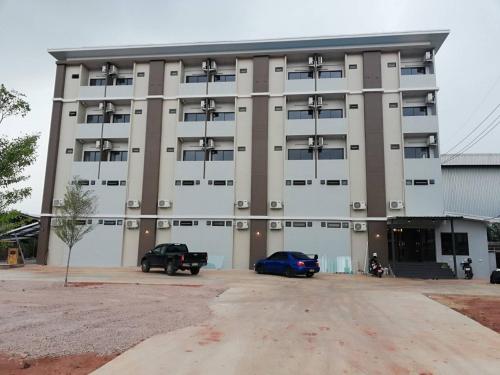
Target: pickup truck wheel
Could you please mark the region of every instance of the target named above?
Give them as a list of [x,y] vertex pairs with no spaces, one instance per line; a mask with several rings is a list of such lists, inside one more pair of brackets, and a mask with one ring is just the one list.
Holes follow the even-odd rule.
[[173,276],[175,274],[176,270],[174,264],[171,262],[169,262],[166,267],[165,269],[166,273],[170,276]]
[[141,263],[141,268],[142,272],[145,272],[146,273],[150,271],[150,266],[148,261],[147,260],[143,260]]
[[192,275],[198,275],[200,270],[200,268],[198,267],[194,267],[190,268],[190,271]]

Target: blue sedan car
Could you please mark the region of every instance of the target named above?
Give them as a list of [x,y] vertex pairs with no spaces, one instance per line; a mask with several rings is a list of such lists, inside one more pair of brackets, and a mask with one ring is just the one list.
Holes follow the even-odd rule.
[[287,251],[277,252],[267,258],[259,260],[255,265],[255,271],[259,274],[264,274],[264,273],[284,275],[288,277],[292,277],[296,275],[304,275],[307,277],[311,277],[320,270],[319,264],[317,260],[317,255],[314,256],[314,259],[301,252]]

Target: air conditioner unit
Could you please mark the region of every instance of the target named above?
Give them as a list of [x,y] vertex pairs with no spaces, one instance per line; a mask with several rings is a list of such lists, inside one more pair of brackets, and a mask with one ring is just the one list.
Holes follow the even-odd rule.
[[354,222],[353,225],[353,231],[358,232],[363,232],[367,231],[367,226],[366,222]]
[[426,97],[426,103],[429,104],[434,104],[435,102],[435,97],[434,93],[428,93]]
[[236,221],[236,229],[239,230],[244,230],[249,228],[249,224],[247,220],[240,220]]
[[103,111],[105,108],[105,104],[104,102],[100,102],[99,105],[99,110]]
[[309,56],[308,61],[308,65],[312,67],[314,66],[315,61],[315,57],[313,56]]
[[107,64],[104,64],[101,69],[102,74],[103,73],[106,73],[108,69],[108,68]]
[[201,102],[201,109],[206,112],[207,111],[214,111],[215,109],[215,100],[213,99],[202,99]]
[[139,226],[139,221],[134,219],[132,220],[126,220],[125,225],[127,229],[137,229]]
[[159,200],[158,203],[158,207],[161,208],[170,208],[172,204],[170,200]]
[[353,200],[352,205],[353,210],[365,210],[366,208],[366,202],[364,201],[354,201]]
[[432,51],[428,51],[424,53],[426,54],[425,55],[424,60],[427,62],[432,62]]
[[242,209],[248,208],[249,206],[249,201],[247,200],[238,200],[236,203],[237,208]]
[[322,147],[324,146],[324,138],[322,137],[318,137],[318,142],[317,146],[321,148]]
[[217,65],[215,61],[213,60],[207,60],[202,62],[202,70],[206,72],[207,71],[216,71],[217,69]]
[[117,75],[118,73],[118,68],[114,65],[110,65],[108,74],[111,75]]
[[283,207],[282,201],[272,200],[274,201],[270,201],[270,208],[273,209],[282,209]]
[[140,201],[138,200],[128,200],[127,203],[127,207],[130,208],[139,208],[140,206]]
[[64,203],[64,200],[60,199],[54,199],[53,202],[52,206],[55,207],[62,207]]
[[322,56],[316,56],[317,64],[317,66],[321,66],[323,64],[323,60]]
[[169,220],[158,220],[157,223],[157,228],[160,229],[166,229],[170,228],[170,224]]
[[319,108],[321,108],[323,104],[322,99],[322,97],[321,96],[317,96],[316,99],[316,106]]
[[310,56],[308,59],[308,65],[311,67],[317,66],[318,67],[322,65],[323,63],[323,58],[320,56]]
[[313,137],[309,137],[308,140],[308,146],[310,147],[314,147],[315,144],[314,139]]
[[389,203],[389,208],[392,210],[399,210],[403,209],[404,206],[403,201],[399,200],[391,200]]
[[205,145],[205,141],[203,138],[199,140],[199,147],[204,147]]
[[111,113],[115,112],[115,107],[113,103],[107,103],[106,106],[106,111],[107,113]]
[[271,220],[269,223],[269,229],[274,230],[281,230],[282,228],[282,222],[277,220]]
[[105,140],[103,143],[103,150],[111,150],[112,148],[112,142],[108,140]]
[[50,225],[52,227],[60,227],[62,224],[61,219],[57,218],[51,218]]
[[207,138],[207,143],[206,148],[209,149],[213,149],[215,146],[214,140],[210,138],[208,140]]
[[314,108],[315,106],[315,101],[313,96],[309,96],[311,97],[308,97],[308,105],[310,108]]
[[429,135],[427,140],[427,144],[430,146],[433,146],[437,145],[437,140],[435,135]]
[[95,147],[95,148],[100,149],[101,147],[101,142],[100,140],[96,140]]

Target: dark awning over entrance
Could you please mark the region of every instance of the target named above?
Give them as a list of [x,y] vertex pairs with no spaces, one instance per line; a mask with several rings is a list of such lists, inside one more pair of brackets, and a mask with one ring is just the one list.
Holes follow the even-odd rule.
[[460,216],[419,216],[417,217],[388,217],[387,221],[389,227],[396,228],[435,228],[439,226],[444,220],[459,219],[464,218]]

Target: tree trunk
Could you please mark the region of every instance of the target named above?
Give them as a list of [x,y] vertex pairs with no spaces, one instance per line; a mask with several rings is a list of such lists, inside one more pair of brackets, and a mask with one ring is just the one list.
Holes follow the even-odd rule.
[[67,278],[68,280],[68,273],[69,269],[70,259],[71,254],[72,246],[69,247],[69,252],[67,262],[65,278],[64,287],[67,287],[68,285]]

